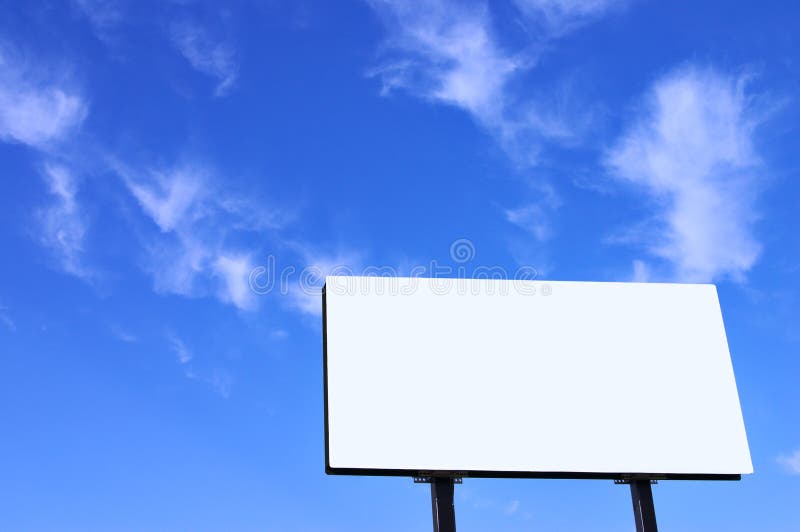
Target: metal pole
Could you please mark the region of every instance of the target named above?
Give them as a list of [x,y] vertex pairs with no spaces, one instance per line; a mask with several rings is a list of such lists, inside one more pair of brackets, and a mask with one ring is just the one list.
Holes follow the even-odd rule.
[[453,501],[454,489],[454,481],[452,478],[440,477],[434,477],[430,479],[431,489],[431,495],[433,519],[433,528],[434,532],[456,532],[454,505]]
[[654,505],[650,480],[630,480],[630,487],[637,532],[657,532],[657,528]]

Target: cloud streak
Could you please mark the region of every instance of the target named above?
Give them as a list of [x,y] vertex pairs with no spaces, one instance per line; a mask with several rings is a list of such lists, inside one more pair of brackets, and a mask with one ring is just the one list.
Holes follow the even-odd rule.
[[561,205],[561,201],[553,187],[546,184],[533,187],[537,199],[514,209],[505,209],[504,213],[507,221],[525,230],[541,242],[548,240],[554,233],[550,222],[552,215]]
[[53,254],[62,270],[85,280],[91,279],[93,275],[83,261],[84,244],[88,228],[88,220],[80,208],[77,198],[77,183],[69,170],[62,165],[47,164],[44,168],[44,176],[48,191],[52,198],[52,202],[38,212],[41,243]]
[[184,374],[187,379],[202,383],[208,386],[216,393],[222,397],[227,399],[229,396],[235,381],[232,375],[227,370],[216,368],[209,372],[200,372],[193,366],[196,366],[194,353],[189,349],[181,338],[171,332],[167,332],[166,336],[170,349],[176,357],[177,361],[184,369]]
[[97,37],[106,44],[113,44],[116,37],[114,31],[119,24],[124,21],[125,15],[125,10],[123,4],[118,0],[72,0],[73,7],[82,15],[86,18],[93,28]]
[[779,464],[783,466],[788,473],[800,475],[800,449],[799,449],[788,455],[783,455],[779,456],[777,460]]
[[211,371],[209,376],[202,375],[191,369],[188,369],[185,374],[188,379],[203,383],[210,387],[216,393],[224,399],[229,398],[235,381],[233,377],[228,371],[218,368]]
[[5,327],[8,331],[12,332],[16,332],[17,329],[15,321],[12,318],[10,314],[9,308],[3,305],[0,305],[0,321]]
[[217,80],[215,91],[215,96],[225,96],[233,86],[238,75],[238,64],[234,47],[230,43],[212,36],[208,30],[197,24],[184,21],[172,25],[170,35],[173,45],[190,64],[194,69]]
[[182,339],[171,333],[167,333],[167,339],[171,349],[175,355],[178,362],[183,365],[189,363],[193,358],[193,354],[186,346]]
[[676,280],[691,282],[707,282],[724,279],[742,281],[759,256],[761,248],[753,229],[757,219],[756,198],[765,173],[754,145],[755,130],[762,118],[753,109],[752,100],[746,93],[746,78],[725,75],[712,69],[690,65],[676,70],[656,82],[647,95],[641,111],[607,155],[606,164],[616,179],[643,192],[656,209],[656,217],[638,229],[638,242],[654,257],[668,261]]
[[618,9],[628,2],[617,0],[515,0],[516,5],[529,21],[553,36],[559,36],[569,32],[586,23],[605,14],[611,10]]

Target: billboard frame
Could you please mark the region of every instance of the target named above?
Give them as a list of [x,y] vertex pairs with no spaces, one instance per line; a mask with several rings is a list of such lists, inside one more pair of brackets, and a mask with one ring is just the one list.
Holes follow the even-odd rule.
[[[322,286],[322,322],[323,368],[324,424],[325,459],[325,472],[329,475],[356,476],[392,476],[446,478],[508,478],[531,479],[588,479],[625,481],[656,480],[696,480],[741,481],[741,474],[702,474],[680,473],[638,472],[602,472],[520,471],[468,470],[430,470],[332,467],[330,463],[327,355],[327,308],[326,289],[327,285]],[[635,401],[636,397],[631,397],[631,401]]]

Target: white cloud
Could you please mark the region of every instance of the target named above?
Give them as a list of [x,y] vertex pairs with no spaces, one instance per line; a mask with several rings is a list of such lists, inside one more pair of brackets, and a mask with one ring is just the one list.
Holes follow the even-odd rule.
[[114,36],[112,30],[123,20],[124,14],[124,8],[118,0],[72,0],[72,5],[84,16],[85,16],[94,29],[98,38],[108,44],[112,44],[114,40]]
[[506,506],[504,510],[505,514],[510,516],[513,515],[519,510],[520,502],[519,500],[511,500]]
[[39,211],[40,239],[43,245],[51,251],[59,263],[59,267],[68,273],[87,280],[93,275],[83,263],[84,244],[88,226],[88,220],[81,210],[76,198],[77,190],[77,185],[70,171],[64,166],[49,164],[44,167],[44,175],[48,190],[53,198],[52,203]]
[[271,338],[275,340],[284,340],[288,338],[289,334],[286,330],[280,329],[275,329],[277,330],[273,330],[270,334]]
[[353,275],[362,269],[362,254],[351,250],[340,250],[334,254],[325,254],[305,248],[300,248],[300,254],[303,259],[303,266],[297,273],[297,282],[289,286],[288,301],[291,307],[300,312],[313,317],[321,316],[321,290],[327,275]]
[[230,43],[212,36],[209,31],[197,24],[185,21],[173,25],[171,29],[171,39],[174,46],[192,66],[197,71],[217,79],[218,83],[214,93],[218,96],[224,96],[232,87],[238,75],[238,65],[235,49]]
[[537,204],[531,204],[515,209],[508,209],[504,211],[507,221],[521,227],[535,236],[536,240],[543,241],[550,237],[551,231],[548,215],[541,205]]
[[194,353],[189,349],[181,338],[171,332],[167,332],[165,336],[173,353],[174,353],[179,364],[184,367],[184,373],[185,377],[191,380],[203,383],[209,386],[218,394],[224,398],[228,398],[234,383],[234,379],[230,373],[222,369],[213,369],[210,373],[205,371],[198,371],[194,366],[198,365],[192,362],[195,358]]
[[186,346],[182,339],[171,333],[167,333],[166,336],[172,350],[180,364],[186,364],[192,360],[193,354]]
[[38,148],[46,148],[50,143],[60,140],[81,124],[87,113],[87,104],[79,94],[68,87],[60,80],[52,80],[45,76],[36,74],[27,63],[13,58],[0,47],[0,140],[25,144]]
[[149,261],[146,268],[153,274],[156,291],[189,296],[197,292],[196,278],[206,271],[214,253],[215,244],[207,242],[194,227],[194,222],[203,218],[206,192],[202,177],[188,169],[179,169],[169,173],[153,172],[144,179],[138,181],[127,175],[125,179],[127,186],[143,210],[157,226],[164,237],[154,237],[148,244]]
[[648,94],[642,112],[607,155],[608,168],[621,180],[641,189],[657,209],[656,220],[646,224],[641,243],[656,257],[666,260],[673,266],[675,279],[692,282],[705,282],[726,278],[741,281],[758,258],[761,247],[754,234],[753,226],[757,217],[755,202],[763,171],[754,146],[754,130],[760,119],[752,108],[752,100],[745,94],[745,78],[727,76],[713,70],[689,66],[677,70],[657,81]]
[[779,456],[777,460],[789,473],[796,474],[800,474],[800,449],[799,449],[788,455],[783,455]]
[[138,339],[136,336],[128,332],[121,327],[117,325],[111,325],[111,331],[114,336],[121,341],[127,343],[132,343],[137,341]]
[[192,296],[205,295],[206,290],[198,279],[205,280],[204,276],[208,271],[208,266],[212,261],[213,249],[209,244],[197,238],[180,233],[173,239],[155,239],[147,244],[148,261],[144,268],[153,276],[155,291],[159,293],[170,293],[185,296]]
[[561,35],[594,18],[601,16],[611,9],[615,9],[625,4],[627,0],[515,0],[515,3],[523,14],[532,21],[542,26],[554,35]]
[[388,0],[375,0],[369,3],[384,18],[391,33],[388,43],[391,48],[407,54],[404,58],[384,65],[374,72],[382,78],[384,94],[396,88],[402,88],[432,100],[460,107],[472,114],[482,125],[497,130],[502,135],[507,125],[502,115],[506,104],[506,84],[514,73],[526,66],[523,60],[503,50],[496,41],[492,33],[488,8],[484,5],[471,5],[452,3],[445,0],[425,0],[414,2],[395,2]]
[[419,0],[408,2],[388,0],[368,0],[370,4],[385,22],[389,32],[385,50],[400,56],[388,61],[371,72],[382,79],[382,95],[397,89],[403,89],[429,100],[456,106],[470,113],[477,122],[489,130],[507,151],[520,151],[522,160],[533,160],[541,139],[574,142],[577,131],[586,128],[587,109],[577,109],[570,85],[557,87],[555,97],[514,93],[509,84],[522,73],[534,67],[542,43],[573,22],[602,14],[613,6],[621,4],[621,0],[519,0],[519,8],[529,17],[551,20],[550,24],[534,29],[533,42],[513,51],[501,45],[492,26],[492,15],[487,4],[482,2],[454,2],[450,0]]
[[256,303],[254,293],[250,288],[249,281],[249,276],[253,266],[252,260],[246,255],[219,255],[213,266],[215,272],[223,281],[220,291],[220,299],[233,304],[238,308],[248,310],[253,309]]
[[633,275],[631,280],[632,282],[643,283],[649,282],[651,277],[651,273],[649,267],[644,261],[640,260],[633,260]]
[[550,238],[553,232],[550,220],[554,211],[560,207],[561,201],[552,186],[542,185],[533,187],[538,196],[536,200],[520,207],[512,209],[505,209],[504,213],[507,221],[516,225],[530,233],[539,241],[544,241]]
[[243,310],[255,310],[257,302],[249,286],[249,273],[252,268],[251,253],[244,253],[227,244],[230,235],[279,228],[283,222],[281,213],[254,204],[251,200],[235,197],[220,191],[204,170],[186,166],[167,171],[153,171],[134,176],[134,172],[118,164],[117,169],[142,210],[159,230],[156,234],[148,237],[146,270],[153,276],[155,291],[190,296],[213,293],[222,301]]
[[209,376],[202,375],[191,369],[187,369],[186,374],[187,378],[203,383],[209,386],[218,394],[223,398],[228,399],[235,381],[232,375],[225,370],[219,369],[214,369]]
[[173,231],[182,225],[203,214],[196,211],[202,208],[201,203],[204,186],[202,178],[190,170],[186,169],[179,169],[168,175],[161,173],[155,172],[153,177],[155,182],[151,184],[141,183],[129,180],[128,187],[143,209],[153,220],[163,232]]

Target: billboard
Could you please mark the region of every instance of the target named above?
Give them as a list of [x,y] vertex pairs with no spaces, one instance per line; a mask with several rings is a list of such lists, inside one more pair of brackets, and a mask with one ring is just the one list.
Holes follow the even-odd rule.
[[437,474],[456,476],[570,478],[658,478],[737,479],[753,470],[716,287],[708,284],[661,284],[328,276],[323,294],[323,320],[326,472],[334,474],[416,475]]

